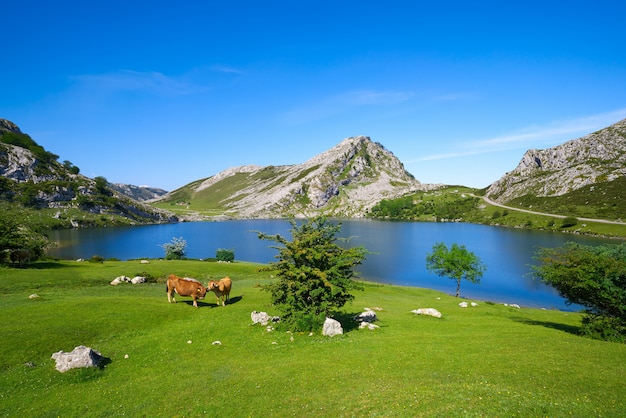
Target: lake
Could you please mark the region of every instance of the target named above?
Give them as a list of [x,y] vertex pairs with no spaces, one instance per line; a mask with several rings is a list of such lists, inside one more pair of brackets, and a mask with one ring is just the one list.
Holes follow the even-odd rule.
[[[349,245],[362,245],[371,253],[357,270],[363,279],[379,283],[430,288],[453,294],[457,288],[454,280],[437,276],[427,271],[425,260],[435,243],[442,242],[449,246],[454,243],[462,245],[479,257],[487,269],[479,285],[461,281],[461,294],[464,298],[512,304],[529,307],[568,310],[579,310],[581,306],[568,306],[556,291],[531,277],[529,265],[534,263],[533,257],[537,247],[557,247],[570,240],[587,245],[598,245],[612,241],[605,239],[561,234],[552,232],[522,230],[463,223],[394,222],[367,220],[342,220],[341,237],[350,238]],[[275,243],[258,239],[255,230],[268,234],[280,234],[290,238],[290,223],[285,220],[235,220],[214,222],[195,222],[159,225],[50,231],[47,236],[58,245],[47,254],[63,259],[90,258],[94,255],[123,260],[143,258],[161,258],[165,255],[162,245],[171,242],[173,238],[182,238],[187,241],[186,255],[191,258],[213,258],[219,248],[234,250],[236,260],[266,263],[274,261],[277,250],[270,247]]]

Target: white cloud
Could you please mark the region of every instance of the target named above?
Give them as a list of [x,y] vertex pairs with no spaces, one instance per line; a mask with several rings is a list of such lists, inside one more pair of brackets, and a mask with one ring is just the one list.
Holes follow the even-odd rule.
[[461,148],[461,151],[429,155],[410,160],[407,162],[428,161],[458,158],[473,155],[484,154],[514,149],[528,149],[554,146],[569,140],[578,138],[607,127],[626,117],[626,108],[605,113],[578,118],[551,122],[545,125],[528,127],[519,131],[496,137],[475,141],[456,142],[456,148]]
[[85,75],[81,75],[73,77],[78,83],[80,88],[94,90],[105,91],[109,93],[127,91],[141,92],[151,94],[168,96],[187,95],[201,92],[207,89],[206,87],[197,85],[191,82],[187,81],[182,77],[170,77],[158,72],[141,72],[129,70],[123,70],[107,74]]
[[286,112],[281,116],[281,120],[285,123],[295,125],[311,122],[344,113],[356,107],[371,106],[383,106],[392,105],[404,102],[408,100],[413,96],[413,92],[403,91],[358,90],[338,94],[305,106]]

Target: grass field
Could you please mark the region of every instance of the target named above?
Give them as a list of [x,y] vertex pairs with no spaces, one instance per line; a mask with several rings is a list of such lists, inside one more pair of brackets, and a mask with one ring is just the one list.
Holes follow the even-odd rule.
[[[457,298],[431,290],[369,283],[340,317],[346,334],[333,337],[272,331],[251,322],[250,313],[254,310],[276,314],[269,305],[269,295],[257,286],[272,280],[268,272],[259,272],[257,264],[151,260],[147,266],[136,261],[94,263],[40,262],[26,269],[0,267],[0,416],[97,416],[237,416],[267,417],[272,416],[577,416],[624,416],[626,412],[626,345],[583,338],[575,335],[581,318],[578,313],[514,308],[480,301],[477,307],[459,308]],[[228,275],[233,279],[232,304],[218,308],[211,293],[194,309],[189,298],[178,298],[178,304],[168,304],[163,283],[111,286],[108,282],[120,275],[132,276],[145,272],[159,278],[171,273],[207,280]],[[58,373],[50,356],[58,350],[69,351],[82,344],[100,351],[108,360],[104,369],[83,369]],[[378,307],[380,330],[358,330],[350,319],[366,307]],[[444,313],[441,319],[413,315],[410,310],[431,306]],[[40,298],[28,299],[35,292]]]

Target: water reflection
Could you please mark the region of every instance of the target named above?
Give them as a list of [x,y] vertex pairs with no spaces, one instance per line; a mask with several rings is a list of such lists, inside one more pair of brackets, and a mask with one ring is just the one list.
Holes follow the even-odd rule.
[[[426,270],[425,259],[435,243],[442,242],[449,246],[454,243],[462,245],[479,256],[488,269],[478,285],[463,281],[461,285],[461,295],[467,298],[512,303],[528,306],[572,310],[580,307],[568,307],[553,289],[532,278],[529,273],[536,247],[557,247],[570,240],[589,245],[597,245],[609,241],[597,238],[573,236],[548,232],[519,230],[460,223],[385,222],[368,220],[342,220],[341,237],[351,238],[348,245],[362,245],[371,253],[358,269],[363,278],[382,283],[432,288],[453,294],[455,289],[454,280],[439,277]],[[277,252],[268,241],[259,240],[255,231],[289,236],[290,223],[284,220],[241,220],[237,221],[187,223],[116,228],[52,231],[48,236],[60,244],[50,251],[50,255],[65,259],[89,258],[94,255],[124,260],[142,258],[157,258],[165,256],[161,245],[169,242],[175,237],[183,237],[187,242],[186,255],[192,258],[213,258],[218,248],[234,249],[236,259],[265,263],[273,261]]]

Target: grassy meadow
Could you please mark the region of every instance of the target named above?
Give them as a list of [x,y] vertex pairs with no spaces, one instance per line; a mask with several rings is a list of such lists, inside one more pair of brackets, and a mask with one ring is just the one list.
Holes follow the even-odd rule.
[[[29,268],[0,267],[0,416],[147,416],[187,417],[192,416],[470,416],[624,416],[626,412],[626,345],[586,339],[575,335],[581,319],[578,313],[517,308],[479,301],[478,307],[460,308],[455,297],[425,289],[368,283],[340,318],[346,334],[330,338],[319,335],[295,334],[251,324],[250,313],[254,310],[276,314],[269,304],[269,295],[257,286],[272,280],[269,272],[258,272],[259,264],[152,260],[146,265],[137,260],[96,263],[65,261],[35,263]],[[211,293],[193,309],[190,298],[178,297],[178,304],[168,304],[163,279],[169,272],[206,281],[228,275],[233,279],[232,304],[218,308]],[[77,369],[59,374],[50,355],[58,350],[69,351],[80,344],[94,348],[109,360],[103,369]],[[379,330],[359,330],[350,319],[366,307],[377,308]],[[157,283],[108,285],[118,275],[133,276],[144,273],[160,278]],[[410,310],[432,306],[443,313],[442,319],[414,315]]]

